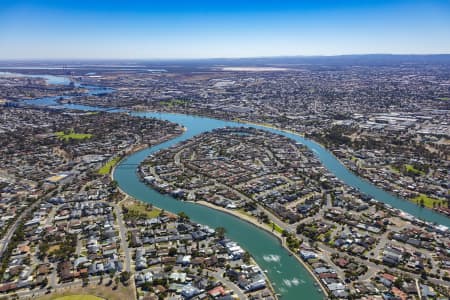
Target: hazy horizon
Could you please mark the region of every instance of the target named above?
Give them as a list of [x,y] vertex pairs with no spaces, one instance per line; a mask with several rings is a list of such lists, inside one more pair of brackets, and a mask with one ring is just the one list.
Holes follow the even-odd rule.
[[164,58],[154,57],[130,58],[122,57],[102,58],[86,57],[82,58],[72,57],[50,58],[6,58],[7,59],[0,58],[0,62],[9,62],[7,61],[16,62],[57,62],[66,61],[83,62],[96,61],[100,62],[105,61],[134,61],[138,62],[140,61],[144,62],[175,61],[193,61],[200,60],[198,61],[215,60],[247,60],[260,59],[285,59],[306,58],[304,59],[313,58],[327,58],[350,57],[370,57],[381,56],[404,57],[408,56],[415,57],[438,56],[450,56],[450,51],[447,53],[363,53],[343,54],[321,55],[283,55],[261,56],[224,57],[200,57],[190,58],[178,57]]

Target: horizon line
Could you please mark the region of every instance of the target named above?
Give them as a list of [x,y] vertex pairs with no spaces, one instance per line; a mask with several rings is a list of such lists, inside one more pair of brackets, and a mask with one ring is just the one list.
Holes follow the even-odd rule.
[[381,55],[390,56],[443,56],[450,55],[450,52],[428,53],[385,53],[365,53],[343,54],[333,54],[301,55],[303,54],[295,55],[283,55],[253,56],[231,57],[195,57],[187,58],[180,57],[164,58],[160,57],[148,58],[133,58],[127,57],[105,58],[83,57],[52,58],[0,58],[0,62],[11,61],[63,61],[67,60],[86,61],[95,61],[126,60],[133,61],[131,60],[140,61],[184,61],[207,60],[228,60],[251,59],[260,59],[283,58],[329,58],[338,57],[361,56],[383,56]]

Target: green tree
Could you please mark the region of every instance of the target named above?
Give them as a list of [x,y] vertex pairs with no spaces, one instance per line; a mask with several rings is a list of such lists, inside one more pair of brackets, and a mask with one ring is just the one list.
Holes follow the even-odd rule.
[[247,264],[251,263],[250,262],[251,257],[249,253],[246,251],[245,252],[242,258],[244,263]]
[[124,283],[125,283],[129,280],[131,276],[130,272],[126,271],[125,271],[121,273],[120,276],[120,280]]
[[188,215],[184,212],[179,212],[178,215],[181,220],[186,221],[184,220],[188,220],[190,219]]
[[394,286],[396,286],[398,288],[402,288],[403,282],[404,281],[402,277],[398,277],[394,282]]
[[48,282],[48,278],[47,277],[45,278],[44,279],[41,284],[42,288],[43,287],[47,286]]
[[174,256],[177,254],[177,249],[175,247],[171,247],[169,250],[168,255],[173,257]]
[[146,282],[142,285],[142,289],[146,291],[151,291],[152,289],[152,283],[150,282]]
[[227,230],[223,227],[217,227],[215,231],[215,236],[219,239],[221,240],[224,239],[226,231]]

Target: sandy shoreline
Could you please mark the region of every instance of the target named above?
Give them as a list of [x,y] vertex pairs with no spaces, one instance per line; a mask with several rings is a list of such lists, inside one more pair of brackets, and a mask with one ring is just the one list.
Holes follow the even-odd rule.
[[247,216],[236,211],[230,210],[223,208],[202,200],[203,201],[186,201],[196,204],[202,205],[210,208],[216,210],[226,213],[238,218],[251,224],[265,231],[274,236],[279,240],[281,245],[295,257],[298,262],[302,264],[302,266],[306,269],[319,285],[325,295],[328,296],[328,291],[317,276],[311,269],[309,265],[305,262],[294,252],[287,247],[281,234],[276,231],[272,231],[267,228],[265,223],[261,223],[257,222],[253,217]]
[[[280,245],[292,254],[295,258],[310,274],[318,284],[322,290],[325,296],[329,295],[328,291],[314,272],[310,269],[309,265],[302,260],[296,253],[292,251],[285,245],[284,240],[280,233],[274,230],[274,231],[269,230],[266,226],[267,224],[257,222],[254,218],[238,212],[236,211],[226,209],[212,204],[205,201],[186,201],[196,204],[205,206],[209,208],[223,212],[238,218],[251,224],[263,230],[277,238],[280,242]],[[114,180],[114,176],[115,168],[119,165],[121,161],[119,161],[111,170],[110,174],[111,180]],[[130,155],[143,149],[134,150],[141,147],[135,147],[141,145],[136,145],[123,159]],[[117,187],[120,193],[133,199],[140,201],[142,201],[133,197],[124,192],[120,187]],[[278,128],[260,124],[248,122],[245,123],[281,130]],[[270,281],[265,274],[268,283],[276,298],[277,299],[276,293]],[[286,130],[282,130],[284,131],[301,136],[300,134]],[[187,131],[187,128],[183,127],[183,132]],[[169,140],[173,138],[178,135],[175,135],[168,139]],[[147,185],[151,188],[151,186]]]

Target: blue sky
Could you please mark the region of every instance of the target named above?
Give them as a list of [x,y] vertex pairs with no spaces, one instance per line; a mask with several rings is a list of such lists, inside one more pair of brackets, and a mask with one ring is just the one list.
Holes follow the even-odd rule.
[[0,59],[11,59],[118,58],[136,59],[169,58],[253,57],[258,56],[360,54],[371,53],[419,54],[428,53],[450,53],[450,0],[432,0],[384,1],[362,0],[356,1],[338,0],[294,1],[286,0],[270,1],[266,0],[252,1],[220,0],[200,1],[127,1],[103,0],[77,1],[55,0],[16,1],[2,0],[0,7]]

